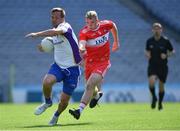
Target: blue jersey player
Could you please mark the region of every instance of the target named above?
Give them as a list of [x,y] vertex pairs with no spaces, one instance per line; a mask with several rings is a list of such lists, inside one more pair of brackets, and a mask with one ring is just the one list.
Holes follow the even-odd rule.
[[[54,46],[54,62],[51,66],[48,73],[45,76],[43,82],[43,92],[45,99],[45,103],[44,103],[37,107],[34,113],[35,115],[39,115],[43,113],[46,109],[52,106],[52,101],[51,96],[52,86],[57,82],[63,82],[63,87],[62,92],[60,97],[60,101],[58,107],[49,123],[52,126],[56,124],[61,113],[65,110],[68,105],[68,103],[73,92],[77,86],[78,80],[80,74],[79,65],[77,65],[81,62],[81,58],[79,52],[77,39],[70,25],[66,22],[65,21],[65,11],[61,8],[53,8],[51,11],[51,19],[53,27],[54,28],[38,32],[27,34],[26,37],[43,37],[48,36],[52,37]],[[41,45],[38,45],[39,51],[43,51]]]

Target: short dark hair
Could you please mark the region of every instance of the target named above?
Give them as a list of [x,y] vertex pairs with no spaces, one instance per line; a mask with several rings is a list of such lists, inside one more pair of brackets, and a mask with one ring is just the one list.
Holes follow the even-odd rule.
[[56,12],[60,12],[61,14],[61,18],[64,18],[65,16],[65,10],[59,7],[56,7],[51,9],[51,13]]

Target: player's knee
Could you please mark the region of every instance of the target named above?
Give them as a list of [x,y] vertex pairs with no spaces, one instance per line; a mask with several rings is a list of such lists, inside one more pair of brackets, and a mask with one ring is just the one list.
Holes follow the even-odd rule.
[[152,87],[155,85],[155,81],[153,80],[149,80],[149,86]]
[[43,85],[46,86],[52,86],[54,82],[52,82],[54,81],[50,79],[46,79],[43,81]]
[[162,92],[164,91],[164,84],[165,83],[161,82],[159,84],[159,91]]

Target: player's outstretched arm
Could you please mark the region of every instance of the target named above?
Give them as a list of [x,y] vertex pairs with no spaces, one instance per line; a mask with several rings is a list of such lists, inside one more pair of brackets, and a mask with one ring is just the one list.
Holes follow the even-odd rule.
[[25,36],[26,38],[33,37],[31,38],[42,37],[51,36],[55,36],[60,35],[64,33],[63,30],[55,29],[48,29],[50,30],[39,31],[41,32],[30,33]]
[[113,23],[113,28],[111,30],[114,41],[112,47],[112,51],[114,52],[118,50],[120,45],[119,42],[118,34],[118,30],[116,25],[117,24]]

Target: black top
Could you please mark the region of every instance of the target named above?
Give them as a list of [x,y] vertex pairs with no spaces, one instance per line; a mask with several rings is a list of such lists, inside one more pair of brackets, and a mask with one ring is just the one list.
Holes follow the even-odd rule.
[[168,38],[161,36],[162,37],[158,40],[154,40],[156,39],[153,37],[149,38],[146,43],[146,50],[149,51],[150,51],[151,55],[151,57],[149,61],[149,64],[152,65],[156,66],[161,65],[167,65],[168,60],[167,59],[167,58],[163,60],[163,58],[162,60],[160,56],[162,52],[163,53],[167,54],[167,51],[173,51],[173,47],[169,40],[168,39]]

